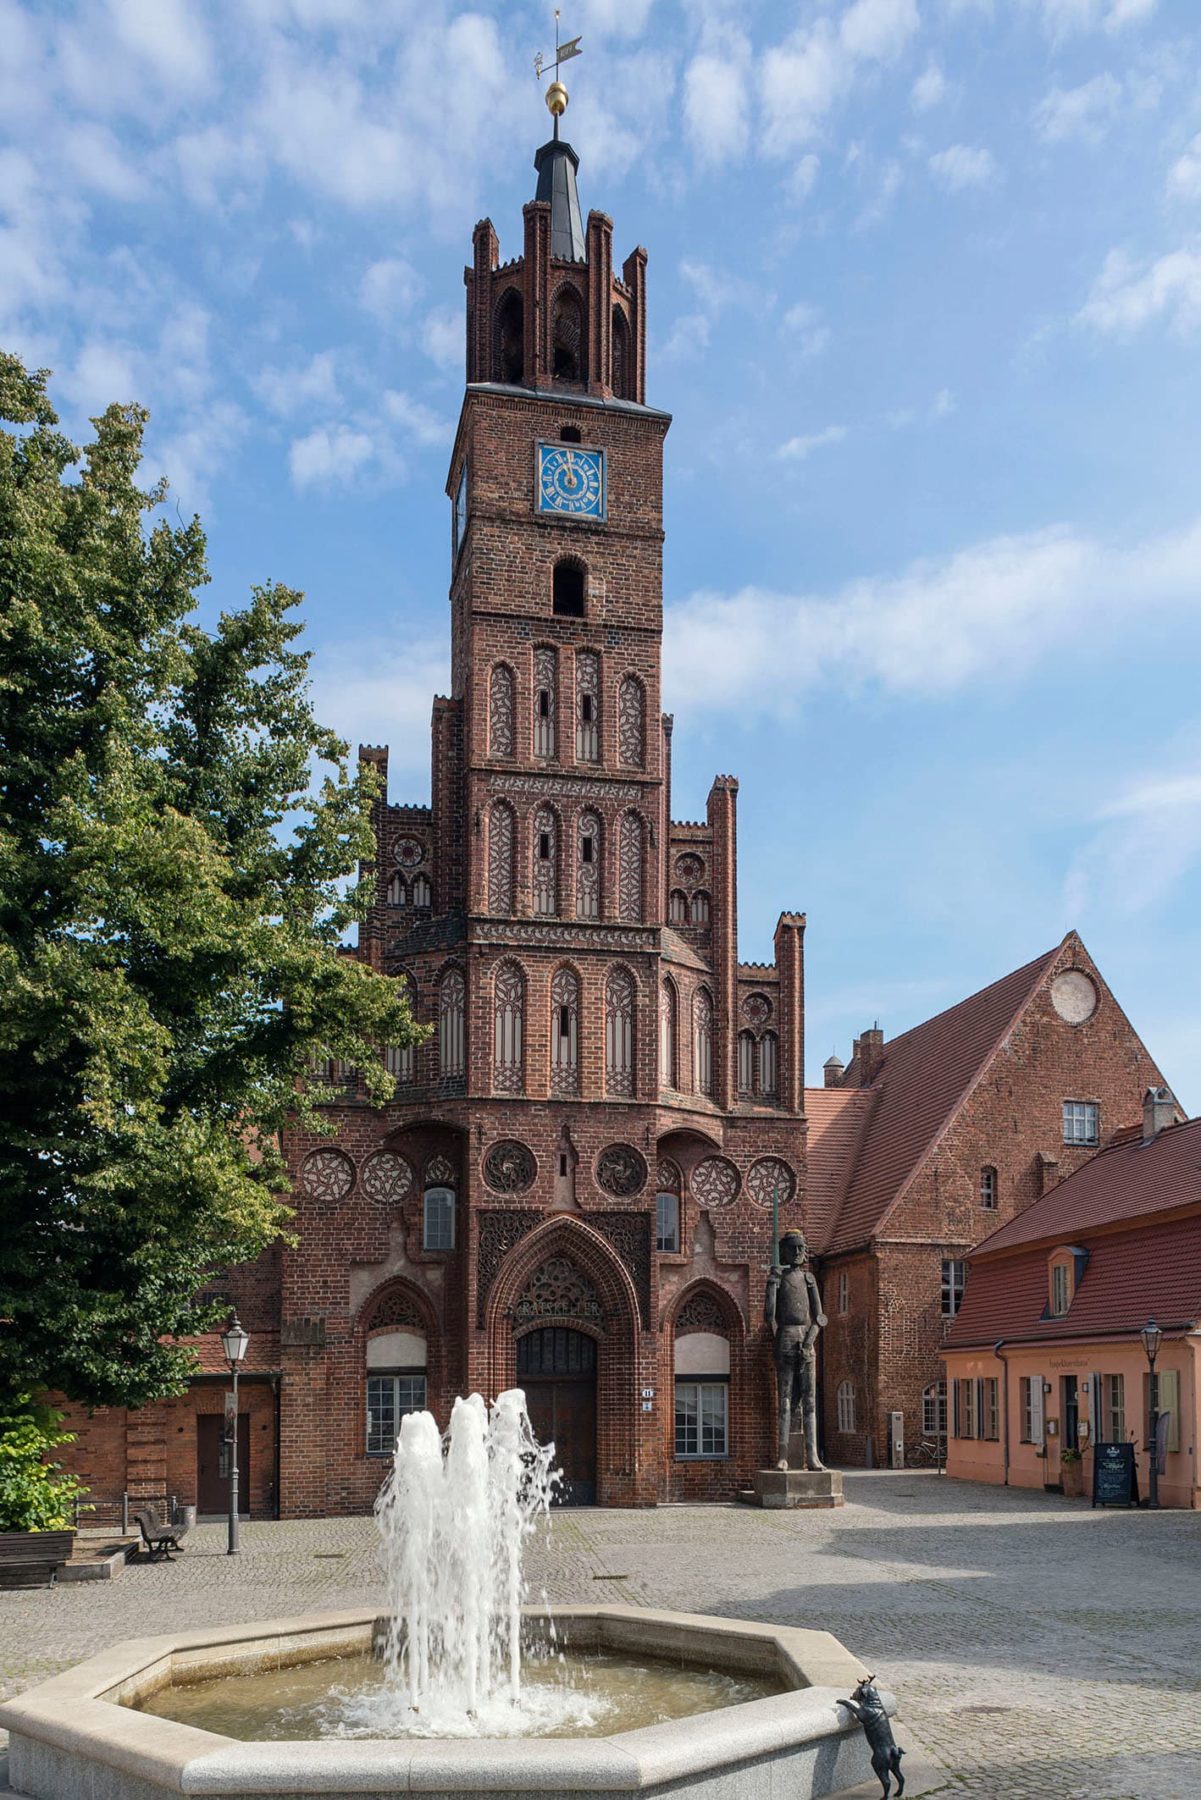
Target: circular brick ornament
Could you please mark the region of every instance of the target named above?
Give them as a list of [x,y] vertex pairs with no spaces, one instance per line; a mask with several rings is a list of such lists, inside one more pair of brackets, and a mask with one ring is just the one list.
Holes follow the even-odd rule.
[[394,1152],[385,1150],[375,1153],[366,1160],[360,1171],[360,1186],[369,1199],[379,1203],[395,1203],[401,1201],[409,1191],[413,1183],[413,1169],[406,1159]]
[[354,1164],[344,1155],[335,1149],[320,1149],[311,1153],[304,1161],[300,1175],[300,1185],[311,1198],[335,1204],[345,1198],[353,1188],[355,1176]]
[[424,859],[424,848],[420,841],[412,837],[401,837],[395,844],[394,852],[397,863],[405,870],[416,868]]
[[596,1177],[598,1184],[605,1192],[620,1198],[630,1197],[642,1191],[647,1178],[647,1164],[635,1147],[623,1144],[607,1146],[599,1155],[596,1166]]
[[693,1196],[701,1205],[711,1207],[723,1207],[732,1203],[738,1195],[740,1184],[740,1177],[734,1164],[724,1157],[712,1156],[702,1160],[693,1171],[690,1184]]
[[536,1172],[535,1160],[530,1150],[523,1144],[514,1140],[500,1140],[489,1149],[484,1161],[483,1171],[485,1181],[490,1189],[498,1193],[515,1194],[528,1190],[534,1183]]
[[1082,970],[1070,969],[1057,976],[1051,984],[1051,999],[1057,1013],[1066,1022],[1073,1025],[1079,1025],[1091,1018],[1098,1004],[1097,990],[1091,978]]
[[760,993],[754,993],[744,998],[741,1004],[742,1017],[753,1027],[761,1028],[771,1016],[771,1005],[766,996]]
[[790,1166],[778,1158],[766,1157],[755,1162],[748,1173],[745,1184],[747,1195],[759,1206],[769,1208],[773,1201],[773,1195],[778,1194],[779,1203],[783,1205],[792,1198],[795,1187],[795,1179]]
[[685,853],[676,859],[675,868],[677,876],[686,884],[691,884],[701,879],[704,872],[704,864],[700,857],[692,853]]

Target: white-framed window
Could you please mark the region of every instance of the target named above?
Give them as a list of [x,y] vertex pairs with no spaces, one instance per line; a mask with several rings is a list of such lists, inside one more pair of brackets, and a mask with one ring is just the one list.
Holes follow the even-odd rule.
[[678,1253],[680,1247],[679,1236],[679,1196],[669,1192],[659,1192],[656,1197],[656,1222],[657,1242],[656,1247],[659,1252]]
[[422,1371],[399,1371],[369,1374],[367,1382],[366,1452],[368,1456],[390,1456],[394,1451],[403,1415],[426,1409],[426,1374]]
[[1102,1409],[1101,1423],[1104,1441],[1112,1443],[1124,1442],[1126,1438],[1125,1393],[1124,1374],[1105,1374],[1100,1378],[1102,1385],[1101,1391]]
[[1041,1445],[1044,1437],[1044,1381],[1041,1375],[1031,1376],[1022,1376],[1019,1381],[1019,1404],[1021,1419],[1021,1442]]
[[848,1270],[843,1269],[838,1272],[837,1289],[837,1310],[840,1315],[846,1315],[850,1309],[850,1279]]
[[997,1171],[994,1166],[986,1165],[980,1171],[980,1204],[986,1210],[996,1210],[998,1205],[998,1186]]
[[1065,1100],[1063,1104],[1063,1140],[1066,1145],[1097,1145],[1099,1141],[1099,1104],[1091,1101]]
[[1070,1301],[1070,1280],[1068,1266],[1061,1262],[1052,1265],[1050,1272],[1050,1308],[1052,1317],[1062,1317],[1068,1312]]
[[839,1433],[853,1433],[856,1429],[856,1392],[854,1383],[848,1379],[841,1382],[837,1390],[837,1420]]
[[423,1247],[427,1250],[452,1250],[455,1244],[455,1191],[450,1186],[427,1186],[424,1195],[423,1224]]
[[974,1378],[958,1379],[955,1384],[955,1436],[960,1439],[976,1439],[980,1434],[979,1424],[980,1406],[979,1381]]
[[930,1384],[923,1390],[922,1405],[922,1427],[924,1436],[945,1436],[947,1424],[947,1388],[945,1379]]
[[941,1312],[944,1317],[952,1319],[956,1316],[962,1301],[966,1276],[966,1262],[961,1259],[943,1258],[941,1266]]
[[997,1377],[985,1377],[982,1386],[982,1411],[980,1435],[987,1440],[999,1440],[999,1385]]
[[675,1385],[675,1456],[679,1459],[722,1459],[728,1455],[728,1382],[677,1379]]

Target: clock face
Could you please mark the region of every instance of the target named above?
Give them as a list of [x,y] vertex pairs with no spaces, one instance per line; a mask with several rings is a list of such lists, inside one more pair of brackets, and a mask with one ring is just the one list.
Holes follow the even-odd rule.
[[604,519],[606,515],[605,453],[601,450],[588,449],[572,444],[551,444],[539,443],[537,447],[537,488],[536,509],[542,513],[597,519]]

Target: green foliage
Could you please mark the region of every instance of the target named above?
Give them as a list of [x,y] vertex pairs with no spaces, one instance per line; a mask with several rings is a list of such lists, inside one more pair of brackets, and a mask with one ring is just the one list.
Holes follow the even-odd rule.
[[19,1394],[0,1413],[0,1533],[70,1529],[75,1523],[76,1501],[89,1491],[72,1476],[62,1473],[60,1465],[48,1459],[52,1449],[74,1441],[74,1436],[59,1429],[62,1415],[47,1406],[35,1404],[29,1394]]
[[314,1054],[355,1064],[379,1103],[393,1092],[379,1046],[419,1041],[399,985],[338,951],[348,924],[362,915],[369,893],[352,879],[358,860],[372,858],[373,770],[348,768],[348,747],[312,718],[296,591],[267,585],[207,633],[194,621],[195,591],[208,580],[200,521],[174,526],[158,510],[166,491],[137,486],[145,412],[112,405],[82,452],[56,431],[45,378],[0,352],[0,453],[0,1354],[0,1395],[48,1387],[92,1404],[136,1404],[179,1388],[191,1361],[175,1341],[213,1323],[196,1294],[209,1274],[254,1257],[287,1226],[279,1132],[291,1115],[319,1123],[302,1077]]

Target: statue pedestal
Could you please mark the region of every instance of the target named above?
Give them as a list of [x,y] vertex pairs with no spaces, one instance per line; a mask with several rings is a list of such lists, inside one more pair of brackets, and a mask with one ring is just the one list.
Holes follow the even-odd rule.
[[768,1468],[755,1471],[753,1493],[746,1496],[754,1504],[767,1509],[830,1508],[844,1505],[842,1472],[830,1470],[812,1472],[799,1469],[782,1470]]

